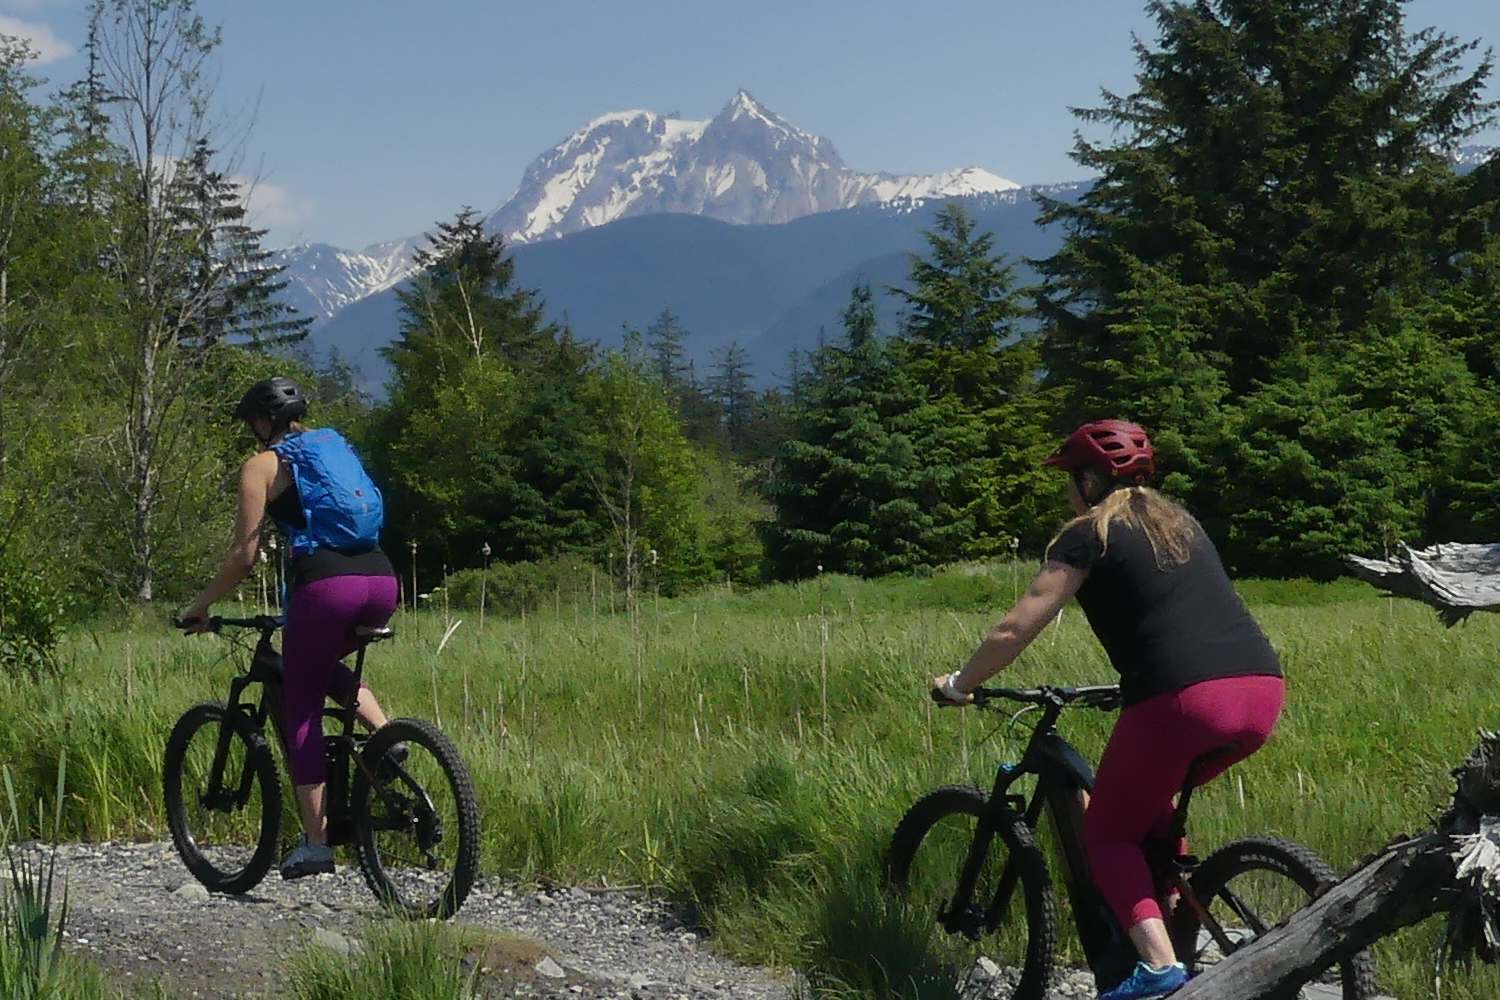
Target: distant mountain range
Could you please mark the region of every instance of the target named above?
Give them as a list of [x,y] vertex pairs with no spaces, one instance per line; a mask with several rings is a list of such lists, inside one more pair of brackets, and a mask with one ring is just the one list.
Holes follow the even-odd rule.
[[[812,214],[874,204],[907,203],[1008,191],[1020,185],[974,166],[937,174],[908,176],[858,172],[846,167],[829,140],[796,128],[741,90],[712,120],[692,120],[640,110],[611,113],[594,119],[530,164],[515,194],[486,218],[486,227],[514,246],[558,238],[625,218],[670,213],[692,214],[736,224],[781,223]],[[413,252],[424,242],[418,235],[355,251],[314,243],[289,248],[280,255],[291,284],[287,299],[307,314],[324,320],[356,301],[394,285],[411,273]]]
[[[925,252],[924,236],[944,201],[902,206],[878,205],[810,215],[779,225],[736,225],[696,215],[668,214],[633,217],[563,238],[518,246],[513,251],[519,283],[543,291],[549,315],[586,340],[617,344],[624,324],[643,329],[665,308],[671,308],[689,333],[688,352],[701,371],[718,349],[735,340],[748,350],[754,370],[764,381],[783,371],[789,351],[814,346],[821,335],[837,336],[840,314],[856,281],[866,281],[881,294],[877,298],[888,329],[899,309],[884,287],[904,283],[912,253]],[[1084,184],[1022,189],[961,199],[983,229],[996,233],[996,247],[1012,257],[1045,256],[1059,245],[1054,231],[1036,226],[1039,193],[1070,200],[1087,188]],[[358,364],[367,381],[378,384],[386,371],[375,350],[395,336],[399,303],[391,287],[348,306],[313,330],[318,349],[336,348],[343,357]]]
[[[515,193],[484,220],[512,246],[520,284],[540,290],[551,318],[568,323],[580,338],[617,343],[623,325],[644,328],[665,307],[677,313],[690,333],[688,350],[700,367],[731,340],[748,348],[758,375],[765,380],[781,369],[790,350],[812,347],[823,333],[832,336],[853,284],[864,280],[879,290],[902,283],[941,202],[961,200],[996,237],[996,247],[1013,258],[1049,256],[1061,237],[1035,225],[1038,193],[1069,200],[1082,194],[1086,182],[1025,188],[976,166],[913,177],[848,169],[829,140],[794,127],[742,90],[710,121],[692,121],[648,111],[618,112],[598,117],[532,162]],[[418,235],[352,251],[317,243],[292,247],[277,255],[288,282],[285,300],[316,320],[311,340],[319,352],[333,348],[358,365],[372,388],[384,381],[385,367],[377,352],[398,331],[396,287],[413,272],[413,255],[426,239]],[[1489,146],[1459,149],[1455,166],[1465,173],[1490,156]],[[884,294],[879,299],[887,323],[896,320],[896,303]]]

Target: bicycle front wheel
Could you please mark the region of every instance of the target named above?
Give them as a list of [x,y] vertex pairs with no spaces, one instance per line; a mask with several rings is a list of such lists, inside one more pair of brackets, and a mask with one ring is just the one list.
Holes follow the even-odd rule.
[[391,721],[368,740],[358,762],[351,802],[355,841],[360,865],[371,891],[392,909],[412,917],[446,919],[458,911],[472,887],[478,870],[480,828],[478,808],[470,774],[450,739],[425,720],[407,718]]
[[188,710],[174,726],[166,746],[163,775],[167,819],[174,845],[189,871],[211,892],[244,893],[258,884],[272,864],[278,844],[281,813],[280,786],[275,764],[261,733],[241,714],[230,715],[221,703],[203,703]]
[[1004,807],[993,816],[997,824],[969,904],[956,917],[959,929],[948,932],[939,918],[952,909],[954,895],[981,818],[992,809],[984,792],[968,786],[944,786],[918,800],[898,824],[890,848],[888,878],[891,885],[932,928],[931,947],[950,964],[963,995],[1018,1000],[1043,1000],[1054,970],[1057,932],[1055,900],[1045,862],[1024,819]]
[[[1184,901],[1175,913],[1173,935],[1180,960],[1195,974],[1233,953],[1310,903],[1320,891],[1338,880],[1335,872],[1309,848],[1280,838],[1252,838],[1230,843],[1207,858],[1193,875],[1189,886],[1210,919],[1202,921]],[[1299,995],[1304,1000],[1333,994],[1344,1000],[1367,1000],[1377,995],[1373,960],[1368,952],[1362,952],[1345,962],[1335,966],[1314,980],[1320,991],[1304,988]]]

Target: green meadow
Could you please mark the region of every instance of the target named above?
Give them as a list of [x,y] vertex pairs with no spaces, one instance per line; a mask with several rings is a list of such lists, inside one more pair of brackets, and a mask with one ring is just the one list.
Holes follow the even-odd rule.
[[[373,650],[366,675],[391,714],[432,717],[458,741],[481,791],[485,871],[517,879],[650,887],[676,901],[713,933],[720,948],[744,960],[805,969],[817,981],[859,984],[876,951],[891,963],[904,930],[882,913],[876,887],[884,842],[903,811],[923,791],[942,782],[989,781],[996,763],[1017,753],[1025,731],[1009,732],[999,716],[929,707],[926,679],[960,660],[1024,584],[1029,566],[957,566],[927,577],[865,581],[837,576],[745,592],[720,589],[669,600],[645,595],[636,614],[606,612],[602,602],[554,603],[518,618],[439,609],[397,615],[398,641]],[[1399,833],[1425,828],[1450,794],[1449,770],[1472,747],[1479,726],[1500,727],[1494,681],[1500,622],[1483,616],[1450,631],[1421,605],[1389,600],[1358,583],[1245,582],[1241,591],[1281,652],[1289,683],[1289,707],[1270,745],[1196,797],[1190,829],[1199,854],[1242,835],[1269,833],[1303,841],[1343,870]],[[77,840],[164,837],[160,776],[162,745],[175,718],[194,701],[221,698],[240,654],[222,638],[178,636],[161,620],[141,618],[78,629],[67,639],[60,676],[37,683],[0,678],[0,753],[23,801],[52,801],[60,761],[67,760],[60,836]],[[1075,606],[1004,677],[1011,684],[1108,682],[1113,674]],[[1386,941],[1377,954],[1382,985],[1400,998],[1432,996],[1434,926]],[[1090,756],[1098,754],[1112,718],[1081,710],[1063,717],[1062,730]],[[1442,996],[1474,999],[1500,996],[1500,974],[1481,968],[1444,980]]]

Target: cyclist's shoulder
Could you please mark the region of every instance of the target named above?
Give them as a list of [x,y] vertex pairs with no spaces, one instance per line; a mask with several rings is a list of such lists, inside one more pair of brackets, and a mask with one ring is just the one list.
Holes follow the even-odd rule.
[[245,460],[241,467],[240,475],[242,480],[251,479],[263,479],[268,481],[276,476],[280,466],[280,461],[277,454],[272,450],[268,449],[257,453]]

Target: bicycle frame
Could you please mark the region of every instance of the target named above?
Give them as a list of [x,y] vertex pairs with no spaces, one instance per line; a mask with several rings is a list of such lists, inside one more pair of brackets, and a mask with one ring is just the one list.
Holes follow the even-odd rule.
[[[997,929],[1021,874],[1013,856],[1008,859],[991,902],[981,914],[971,905],[978,877],[997,830],[1010,816],[1020,816],[1029,828],[1037,830],[1044,812],[1051,816],[1063,862],[1067,891],[1084,954],[1102,989],[1124,980],[1136,961],[1136,953],[1093,880],[1082,836],[1081,821],[1087,796],[1095,786],[1095,772],[1085,757],[1057,731],[1057,721],[1070,700],[1056,689],[1040,689],[1040,700],[1029,700],[1043,712],[1018,763],[999,767],[984,813],[979,819],[953,900],[938,916],[945,931],[962,933],[974,940]],[[1147,860],[1157,887],[1175,892],[1227,955],[1235,946],[1222,926],[1197,897],[1190,882],[1199,860],[1180,851],[1197,772],[1215,756],[1211,753],[1191,763],[1166,839],[1147,844]],[[1024,775],[1036,775],[1037,784],[1029,800],[1011,789]],[[1220,890],[1227,904],[1247,920],[1248,910],[1232,891]]]
[[[244,621],[224,620],[225,624],[248,625],[259,630],[260,638],[253,653],[249,669],[231,679],[226,715],[239,715],[258,731],[264,731],[267,718],[274,720],[274,730],[286,754],[287,742],[281,719],[281,657],[271,644],[271,637],[281,623],[270,618]],[[325,799],[327,814],[327,842],[332,847],[352,842],[350,761],[354,762],[388,806],[400,806],[385,783],[376,781],[361,753],[356,733],[357,697],[348,704],[327,712],[339,719],[340,731],[324,737],[329,766]],[[203,796],[206,806],[230,810],[248,801],[254,772],[247,764],[239,779],[239,788],[231,795],[226,792],[224,781],[233,726],[221,726],[207,789]],[[361,643],[357,650],[353,681],[355,690],[359,690],[368,643]],[[397,773],[406,786],[417,790],[428,813],[434,810],[429,796],[397,765]],[[261,683],[263,692],[258,706],[240,700],[249,685]]]
[[[952,903],[938,918],[948,932],[963,932],[972,938],[996,930],[1020,876],[1014,859],[1008,859],[994,897],[975,926],[970,903],[984,862],[1005,811],[1021,815],[1028,826],[1037,830],[1044,811],[1052,817],[1065,870],[1065,883],[1080,940],[1090,966],[1103,980],[1118,971],[1122,979],[1134,963],[1136,954],[1092,880],[1078,820],[1082,813],[1082,797],[1094,789],[1095,772],[1084,756],[1057,731],[1056,724],[1066,704],[1061,699],[1047,704],[1017,765],[999,767],[990,795],[988,812],[980,818]],[[1038,781],[1029,801],[1010,789],[1025,775],[1035,775]]]

